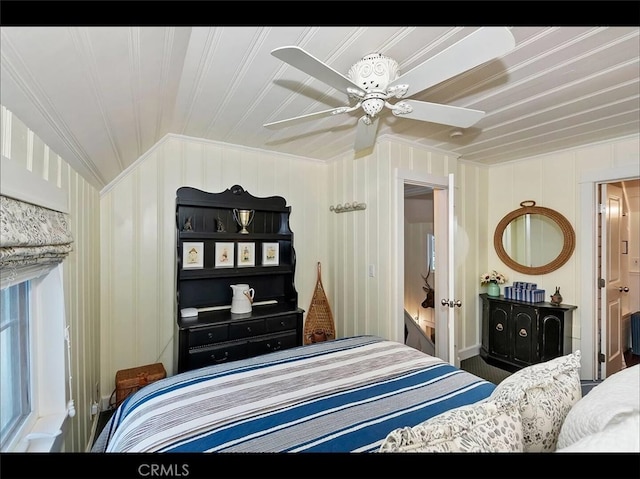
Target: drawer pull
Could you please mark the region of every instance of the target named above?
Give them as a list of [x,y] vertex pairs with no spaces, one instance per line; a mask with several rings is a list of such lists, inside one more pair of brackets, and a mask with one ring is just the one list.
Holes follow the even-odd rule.
[[208,336],[209,339],[212,339],[213,337],[213,335],[210,331],[207,336]]
[[251,332],[251,327],[249,326],[247,326],[247,332]]
[[224,357],[220,358],[217,359],[214,353],[210,357],[216,362],[223,362],[227,360],[228,358],[229,353],[226,351],[225,350]]
[[519,336],[523,337],[527,337],[528,335],[527,331],[523,328],[519,331]]
[[286,321],[282,321],[281,320],[280,325],[284,327],[286,325],[285,322]]
[[503,327],[502,323],[499,323],[497,324],[495,329],[498,331],[503,331]]

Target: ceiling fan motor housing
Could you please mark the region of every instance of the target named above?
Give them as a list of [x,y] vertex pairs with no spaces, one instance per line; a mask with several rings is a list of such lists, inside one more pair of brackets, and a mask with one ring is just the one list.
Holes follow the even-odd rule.
[[387,87],[390,83],[398,78],[399,74],[398,65],[396,61],[379,53],[372,53],[365,56],[351,67],[348,73],[349,79],[363,89],[366,93],[362,100],[362,107],[366,114],[374,118],[383,108],[388,97]]

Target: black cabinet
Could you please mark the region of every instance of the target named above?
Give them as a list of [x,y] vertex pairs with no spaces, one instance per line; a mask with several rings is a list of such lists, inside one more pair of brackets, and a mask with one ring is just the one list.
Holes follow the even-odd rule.
[[512,371],[571,353],[572,312],[578,307],[564,304],[556,305],[546,302],[532,303],[481,294],[482,306],[482,344],[480,354],[483,359],[490,364]]
[[[178,188],[176,195],[176,268],[177,339],[175,348],[177,373],[209,365],[236,360],[302,345],[303,310],[297,307],[298,297],[294,282],[295,270],[295,253],[292,233],[289,227],[290,208],[283,197],[276,196],[261,198],[255,197],[237,185],[220,193],[211,193],[188,187]],[[233,284],[247,284],[255,291],[251,313],[231,314]],[[235,220],[234,210],[251,210],[251,222],[247,227],[248,233],[241,233],[241,228]],[[181,311],[193,307],[199,311],[196,317],[183,317]]]

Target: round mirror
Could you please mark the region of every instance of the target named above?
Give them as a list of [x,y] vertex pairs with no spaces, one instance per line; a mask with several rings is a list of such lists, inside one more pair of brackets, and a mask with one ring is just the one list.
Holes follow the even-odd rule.
[[508,266],[517,271],[528,274],[544,274],[555,270],[562,266],[570,258],[575,246],[575,234],[571,225],[564,216],[554,210],[535,206],[535,201],[525,201],[519,204],[522,208],[511,212],[502,219],[496,228],[494,236],[494,246],[499,257]]

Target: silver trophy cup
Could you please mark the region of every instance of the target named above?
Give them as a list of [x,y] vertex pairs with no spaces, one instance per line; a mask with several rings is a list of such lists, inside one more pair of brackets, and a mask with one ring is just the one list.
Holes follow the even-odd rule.
[[241,227],[240,234],[248,234],[247,226],[249,226],[253,219],[254,215],[254,210],[243,210],[233,209],[233,216],[235,220]]

